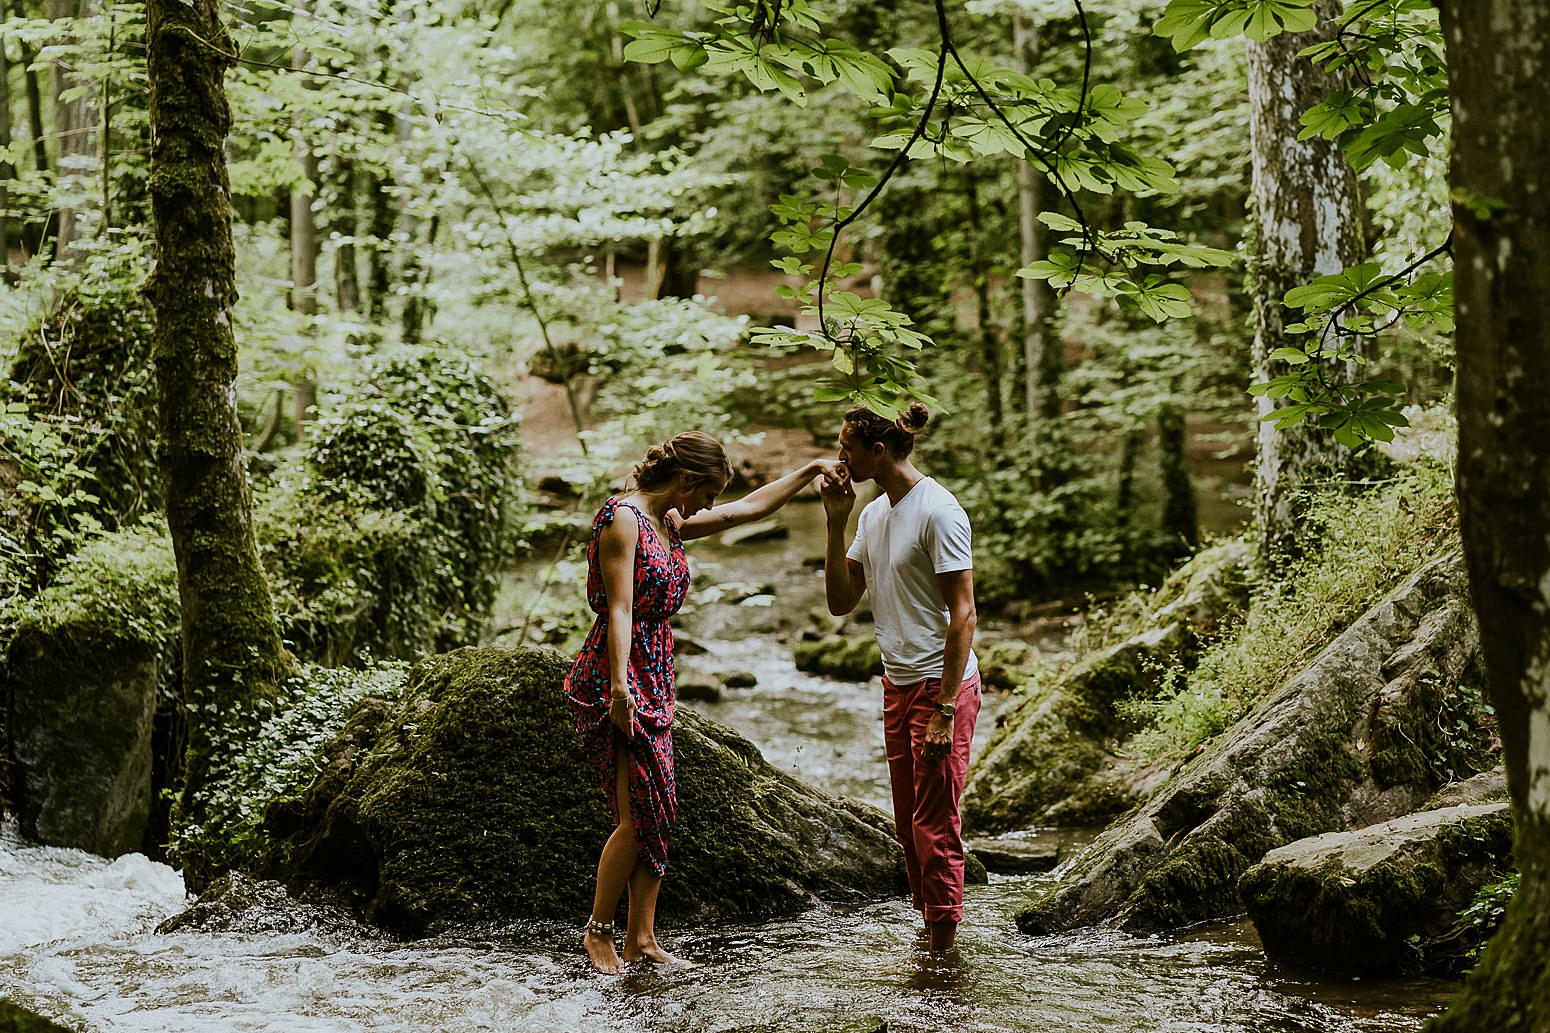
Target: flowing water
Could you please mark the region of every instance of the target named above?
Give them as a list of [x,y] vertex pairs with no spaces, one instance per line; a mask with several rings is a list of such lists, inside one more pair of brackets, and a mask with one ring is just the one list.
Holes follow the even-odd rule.
[[[108,1031],[273,1031],[277,1033],[421,1031],[854,1031],[1133,1031],[1137,1033],[1341,1033],[1414,1030],[1446,1000],[1451,984],[1427,981],[1332,981],[1268,964],[1246,926],[1231,925],[1164,939],[1093,930],[1045,938],[1020,935],[1011,918],[1037,878],[993,878],[988,886],[969,886],[958,958],[934,964],[920,954],[916,917],[903,899],[844,909],[825,906],[766,924],[665,929],[663,940],[699,967],[636,970],[621,978],[595,976],[583,965],[574,931],[550,927],[484,939],[394,943],[296,904],[248,917],[240,931],[155,933],[157,923],[186,906],[183,882],[174,870],[134,854],[110,862],[78,851],[32,846],[4,826],[0,831],[0,994],[82,1029]],[[836,791],[883,806],[888,801],[876,686],[799,675],[790,664],[790,642],[821,595],[821,579],[800,561],[819,550],[817,507],[798,505],[786,511],[796,533],[787,541],[694,546],[693,561],[712,583],[757,582],[774,590],[746,600],[705,590],[682,624],[710,650],[686,663],[686,676],[746,671],[758,681],[700,709],[756,741],[771,762]],[[982,742],[1002,701],[988,696],[978,737]]]

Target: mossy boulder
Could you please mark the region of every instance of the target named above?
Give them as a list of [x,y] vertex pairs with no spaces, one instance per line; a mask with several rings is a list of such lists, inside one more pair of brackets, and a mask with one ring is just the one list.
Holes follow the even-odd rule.
[[1201,552],[1159,587],[1119,639],[1083,657],[1056,680],[1028,685],[1023,695],[1000,721],[969,772],[962,805],[966,827],[981,834],[1045,825],[1081,826],[1101,823],[1133,805],[1150,772],[1142,765],[1121,765],[1114,749],[1129,729],[1115,711],[1118,700],[1155,690],[1163,669],[1173,663],[1188,663],[1198,650],[1200,640],[1245,598],[1244,575],[1250,552],[1242,540],[1229,540]]
[[[322,771],[301,800],[275,806],[267,824],[278,845],[270,869],[303,895],[310,888],[342,893],[369,921],[406,936],[452,926],[501,924],[530,919],[580,919],[590,907],[597,854],[611,827],[598,777],[583,756],[560,688],[569,660],[550,650],[465,649],[427,659],[414,668],[399,701],[365,701],[326,751]],[[670,919],[758,918],[798,910],[817,898],[848,900],[879,898],[902,890],[902,857],[884,813],[819,791],[768,765],[751,742],[681,706],[674,730],[680,812],[659,910]]]
[[1467,601],[1467,583],[1461,555],[1454,551],[1429,561],[1371,608],[1232,727],[1186,763],[1153,795],[1097,838],[1018,917],[1019,926],[1028,932],[1047,932],[1103,923],[1141,931],[1166,929],[1242,912],[1237,879],[1270,850],[1305,837],[1363,826],[1413,812],[1446,780],[1438,769],[1423,765],[1407,780],[1393,781],[1395,768],[1379,759],[1386,740],[1374,735],[1374,719],[1388,699],[1428,677],[1453,687],[1473,679],[1479,668],[1478,637]]
[[5,655],[4,684],[10,755],[14,763],[14,797],[23,832],[43,842],[113,856],[141,849],[153,808],[153,729],[159,696],[177,664],[175,565],[167,541],[137,532],[121,532],[88,545],[69,559],[54,584],[24,604]]
[[0,1033],[74,1033],[70,1028],[59,1024],[7,998],[0,998]]
[[1336,832],[1297,841],[1271,851],[1239,879],[1238,892],[1270,958],[1348,974],[1407,974],[1451,970],[1462,952],[1456,942],[1457,916],[1480,888],[1502,878],[1511,864],[1512,820],[1506,802],[1420,812],[1351,832]]
[[812,641],[798,641],[793,648],[794,663],[798,670],[853,681],[864,681],[883,673],[881,653],[874,637],[864,630],[851,635],[831,634]]

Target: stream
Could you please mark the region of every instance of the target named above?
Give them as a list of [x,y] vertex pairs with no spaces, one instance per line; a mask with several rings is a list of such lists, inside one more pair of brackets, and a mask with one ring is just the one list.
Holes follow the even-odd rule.
[[[792,918],[760,924],[663,929],[665,946],[700,963],[695,968],[636,968],[620,979],[594,975],[586,968],[575,931],[550,927],[492,939],[440,938],[403,945],[296,907],[250,918],[242,932],[156,934],[155,925],[187,905],[179,873],[136,854],[109,861],[83,852],[28,845],[10,824],[0,827],[0,994],[74,1027],[92,1031],[283,1031],[293,1033],[416,1031],[697,1031],[708,1033],[847,1030],[851,1033],[951,1031],[1128,1031],[1144,1033],[1358,1033],[1413,1030],[1444,1004],[1454,984],[1430,980],[1346,981],[1268,963],[1247,924],[1215,926],[1172,937],[1140,937],[1092,929],[1055,937],[1023,936],[1011,921],[1038,876],[1001,877],[968,889],[959,956],[949,963],[930,963],[919,952],[918,918],[903,898],[850,908],[819,906]],[[708,650],[683,661],[682,680],[714,680],[731,671],[752,675],[757,683],[695,707],[755,741],[771,762],[823,787],[882,807],[888,802],[877,685],[834,681],[794,671],[790,645],[822,598],[821,575],[801,562],[821,551],[819,506],[798,502],[782,513],[790,538],[741,544],[691,543],[691,562],[700,576],[680,627]],[[976,742],[986,738],[1006,698],[987,694]],[[536,584],[537,564],[514,576]]]

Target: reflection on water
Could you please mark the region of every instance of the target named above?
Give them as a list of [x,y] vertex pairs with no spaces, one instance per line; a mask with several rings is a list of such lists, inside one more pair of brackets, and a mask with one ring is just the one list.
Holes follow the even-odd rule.
[[[252,923],[288,931],[155,934],[155,925],[186,905],[178,874],[134,854],[111,863],[80,852],[30,846],[0,828],[0,993],[85,1029],[133,1033],[471,1031],[699,1033],[869,1033],[885,1026],[891,1033],[1121,1031],[1143,1033],[1368,1033],[1415,1030],[1452,987],[1435,982],[1334,983],[1271,966],[1240,926],[1179,939],[1139,938],[1102,930],[1038,939],[1018,933],[1011,917],[1030,889],[1027,879],[995,878],[989,886],[969,886],[958,956],[945,964],[922,956],[917,917],[901,899],[849,909],[822,906],[790,919],[763,924],[663,930],[667,946],[701,963],[694,969],[637,968],[621,979],[592,975],[585,965],[575,930],[551,928],[497,940],[440,939],[406,946],[290,908],[286,921]],[[759,682],[701,709],[758,742],[771,762],[825,787],[883,806],[887,801],[877,684],[840,683],[798,674],[791,665],[789,640],[822,598],[822,581],[800,561],[820,548],[821,512],[813,505],[785,511],[798,530],[789,540],[728,547],[707,543],[692,547],[696,568],[718,563],[717,579],[767,582],[776,589],[773,607],[703,602],[683,622],[710,650],[690,665],[706,673],[750,672]]]

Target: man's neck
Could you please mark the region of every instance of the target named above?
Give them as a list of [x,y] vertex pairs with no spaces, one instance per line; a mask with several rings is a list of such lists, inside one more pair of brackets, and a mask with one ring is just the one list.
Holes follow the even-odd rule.
[[896,464],[885,467],[880,466],[874,475],[879,487],[889,496],[890,506],[896,506],[924,476],[909,460],[905,459]]

